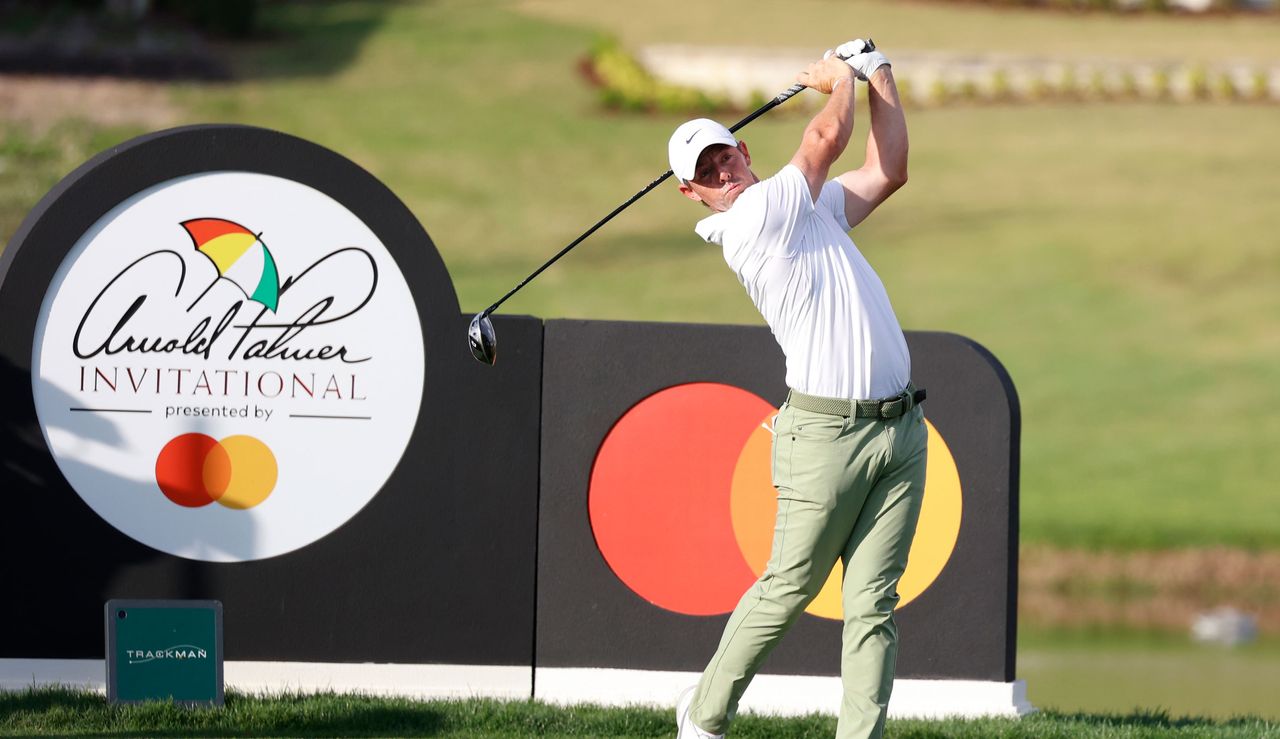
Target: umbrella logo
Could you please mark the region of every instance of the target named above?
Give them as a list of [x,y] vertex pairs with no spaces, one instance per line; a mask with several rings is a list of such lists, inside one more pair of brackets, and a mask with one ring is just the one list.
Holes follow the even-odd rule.
[[261,239],[261,235],[233,221],[216,218],[203,218],[185,221],[180,224],[192,239],[195,249],[211,261],[219,276],[192,303],[189,310],[221,279],[225,279],[238,287],[247,297],[260,303],[274,313],[277,307],[280,289],[278,271],[273,256]]

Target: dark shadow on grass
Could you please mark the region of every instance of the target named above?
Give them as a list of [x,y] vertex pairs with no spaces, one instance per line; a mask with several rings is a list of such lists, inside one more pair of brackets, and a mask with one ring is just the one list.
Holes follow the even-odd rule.
[[1142,709],[1125,714],[1087,713],[1079,712],[1071,713],[1048,710],[1035,715],[1049,719],[1080,723],[1100,727],[1150,728],[1155,729],[1201,729],[1244,728],[1262,725],[1274,726],[1277,724],[1256,716],[1239,716],[1228,719],[1218,719],[1190,716],[1172,717],[1166,709]]
[[362,0],[358,2],[333,2],[329,0],[299,0],[292,2],[263,4],[259,30],[251,39],[222,44],[217,47],[229,64],[235,79],[270,80],[292,78],[327,77],[342,71],[358,56],[365,43],[387,22],[386,17],[394,7],[404,4],[408,0]]
[[331,76],[339,72],[356,59],[368,38],[384,25],[390,9],[411,0],[291,0],[287,2],[258,1],[253,23],[241,38],[220,37],[215,28],[201,27],[179,13],[154,10],[133,21],[124,21],[91,4],[61,3],[29,3],[9,7],[0,1],[0,73],[126,78],[162,81],[187,80],[217,81]]
[[39,713],[59,709],[71,711],[93,710],[106,702],[102,696],[92,693],[73,689],[56,687],[40,687],[17,691],[0,691],[0,730],[4,730],[9,719],[17,713]]
[[325,695],[302,695],[265,698],[228,693],[224,708],[185,708],[162,702],[111,706],[103,695],[65,687],[37,687],[18,692],[0,692],[0,734],[13,735],[141,737],[166,736],[205,737],[232,736],[277,737],[360,737],[435,736],[449,728],[445,711],[436,704],[404,700]]

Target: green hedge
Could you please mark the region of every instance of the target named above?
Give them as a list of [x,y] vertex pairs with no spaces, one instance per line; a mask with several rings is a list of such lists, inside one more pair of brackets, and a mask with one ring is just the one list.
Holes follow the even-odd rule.
[[705,93],[696,89],[662,82],[654,77],[613,38],[601,38],[590,51],[587,65],[589,74],[598,86],[601,103],[609,109],[632,111],[690,112],[713,113],[733,108],[726,98]]
[[1128,12],[1206,12],[1257,11],[1273,12],[1280,8],[1276,0],[1202,0],[1189,2],[1185,0],[934,0],[939,2],[964,3],[968,4],[979,3],[990,5],[1070,10]]
[[[1054,101],[1130,101],[1280,103],[1280,80],[1273,79],[1280,71],[1264,65],[1210,68],[1200,64],[1132,64],[1106,65],[1062,62],[1050,64],[995,59],[976,68],[970,64],[952,68],[945,63],[913,60],[898,67],[894,72],[902,99],[910,106],[930,106],[975,103],[1038,103]],[[600,101],[606,108],[623,111],[672,112],[688,115],[729,113],[755,109],[769,100],[765,90],[753,90],[743,109],[743,101],[659,80],[613,39],[603,39],[595,44],[583,66],[599,90]],[[812,98],[787,107],[790,112],[807,113],[816,99]],[[992,0],[1012,3],[1020,0]]]

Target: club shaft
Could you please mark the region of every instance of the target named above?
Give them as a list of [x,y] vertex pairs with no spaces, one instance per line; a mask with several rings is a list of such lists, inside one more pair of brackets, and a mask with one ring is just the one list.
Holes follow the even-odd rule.
[[[584,240],[647,193],[673,175],[672,170],[668,169],[665,173],[658,177],[619,206],[562,249],[512,289],[480,314],[481,319],[487,317],[517,292]],[[760,116],[804,90],[806,86],[797,83],[781,93],[729,128],[730,133],[736,132]],[[867,50],[874,50],[874,44],[868,40]]]
[[803,90],[807,89],[804,85],[796,84],[784,91],[737,123],[728,129],[733,134],[766,112],[789,99]]
[[593,233],[644,195],[666,180],[674,173],[668,170],[635,194],[558,252],[551,258],[483,312],[481,316],[486,317],[492,313],[508,299]]

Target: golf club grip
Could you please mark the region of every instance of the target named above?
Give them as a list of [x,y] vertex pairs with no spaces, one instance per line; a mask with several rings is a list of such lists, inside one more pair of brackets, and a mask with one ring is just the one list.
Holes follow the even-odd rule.
[[[797,83],[781,93],[764,105],[728,129],[732,133],[734,133],[754,120],[761,115],[787,100],[807,88],[804,84]],[[867,38],[863,49],[863,53],[876,50],[873,40]],[[843,60],[848,60],[848,56],[839,56]]]
[[[552,265],[572,249],[613,218],[672,175],[673,171],[669,169],[635,194],[562,249],[507,293],[480,314],[480,318],[486,318],[518,291]],[[797,83],[775,97],[728,129],[733,134],[763,114],[807,88],[801,84]],[[874,51],[876,47],[872,39],[867,39],[863,51]],[[841,56],[841,60],[849,58]]]

